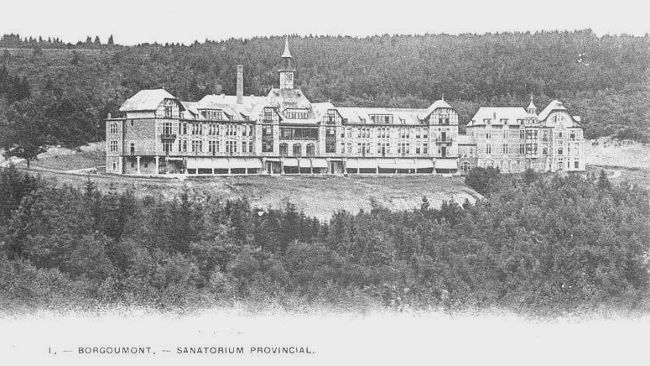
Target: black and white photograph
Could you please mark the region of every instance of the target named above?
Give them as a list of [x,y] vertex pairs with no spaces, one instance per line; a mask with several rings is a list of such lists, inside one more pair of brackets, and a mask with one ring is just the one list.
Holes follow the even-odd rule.
[[649,363],[650,313],[650,7],[639,1],[413,1],[152,1],[7,0],[0,3],[0,364],[75,365],[618,365]]

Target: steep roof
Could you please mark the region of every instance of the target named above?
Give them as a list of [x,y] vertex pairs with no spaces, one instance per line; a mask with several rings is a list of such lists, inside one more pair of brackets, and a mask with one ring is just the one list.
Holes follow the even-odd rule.
[[285,39],[285,45],[283,53],[281,57],[284,58],[292,58],[290,51],[289,52],[288,36],[286,36]]
[[314,115],[317,120],[321,120],[326,114],[328,110],[332,109],[336,109],[336,107],[330,102],[320,102],[318,103],[311,103],[312,107],[314,114]]
[[197,109],[220,109],[233,120],[255,119],[256,116],[267,103],[267,98],[263,96],[243,96],[241,105],[237,103],[237,97],[234,95],[227,95],[223,94],[217,95],[205,95],[197,104]]
[[528,109],[536,109],[536,106],[535,106],[533,101],[532,98],[527,108]]
[[452,108],[446,101],[442,100],[437,100],[427,108],[425,112],[420,115],[420,118],[423,119],[430,115],[432,113],[437,109],[442,108]]
[[491,119],[490,123],[494,125],[501,125],[501,119],[507,119],[509,124],[516,124],[518,119],[524,119],[529,115],[523,107],[480,107],[479,109],[468,124],[468,126],[473,126],[484,125],[483,119]]
[[119,110],[121,112],[144,111],[155,111],[163,100],[168,99],[172,99],[176,100],[178,99],[163,89],[150,89],[148,90],[141,90],[123,103]]
[[[405,124],[410,125],[416,125],[420,124],[420,115],[426,110],[420,109],[396,108],[375,108],[353,107],[339,107],[337,109],[342,116],[342,117],[347,119],[349,123],[358,123],[373,124],[373,122],[369,115],[393,115],[393,125]],[[361,122],[363,118],[365,122]],[[384,123],[376,122],[380,124]]]
[[564,106],[561,101],[557,100],[553,100],[539,113],[538,117],[539,121],[544,121],[552,111],[558,110],[562,110],[566,111],[567,110]]
[[[237,95],[228,95],[222,94],[218,95],[212,94],[203,97],[198,103],[197,109],[221,109],[226,106],[237,105]],[[252,95],[250,96],[243,96],[241,105],[247,105],[249,106],[267,102],[266,101],[266,97],[262,96],[256,96]]]

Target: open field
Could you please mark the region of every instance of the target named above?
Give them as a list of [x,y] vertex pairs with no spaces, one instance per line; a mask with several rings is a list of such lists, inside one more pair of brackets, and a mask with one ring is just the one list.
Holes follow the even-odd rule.
[[601,138],[596,140],[588,140],[585,144],[585,153],[587,166],[587,170],[593,172],[597,173],[602,169],[607,173],[613,183],[625,181],[650,189],[650,145],[627,140],[617,140],[609,138]]
[[586,140],[585,145],[586,165],[623,167],[628,168],[641,168],[650,169],[650,145],[627,140],[616,140],[608,138],[602,138],[595,140]]

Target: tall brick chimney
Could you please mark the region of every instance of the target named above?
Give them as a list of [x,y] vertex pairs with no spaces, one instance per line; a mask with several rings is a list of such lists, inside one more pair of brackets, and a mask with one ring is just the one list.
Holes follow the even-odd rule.
[[237,65],[237,73],[236,88],[237,104],[242,104],[243,102],[243,65]]

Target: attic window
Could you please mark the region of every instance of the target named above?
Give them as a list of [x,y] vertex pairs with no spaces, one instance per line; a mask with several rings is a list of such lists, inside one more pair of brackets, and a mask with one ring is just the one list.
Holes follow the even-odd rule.
[[284,116],[285,114],[286,118],[293,119],[308,119],[308,110],[306,109],[302,109],[292,108],[290,109],[286,109],[284,112]]

